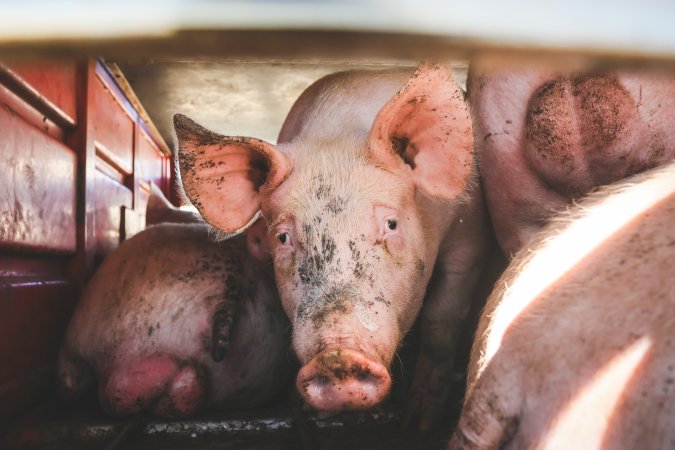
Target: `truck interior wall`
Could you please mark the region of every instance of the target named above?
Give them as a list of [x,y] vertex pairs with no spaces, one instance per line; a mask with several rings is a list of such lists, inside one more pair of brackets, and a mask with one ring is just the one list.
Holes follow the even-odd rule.
[[0,421],[16,415],[44,397],[53,388],[55,359],[62,335],[81,288],[100,260],[120,243],[120,239],[131,236],[145,226],[145,209],[151,182],[160,187],[169,198],[171,166],[165,143],[154,137],[102,62],[90,59],[70,62],[3,62],[0,66],[0,164],[4,172],[0,178],[0,325]]

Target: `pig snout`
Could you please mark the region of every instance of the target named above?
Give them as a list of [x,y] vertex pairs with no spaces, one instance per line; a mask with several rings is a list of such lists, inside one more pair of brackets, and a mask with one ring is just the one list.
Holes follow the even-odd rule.
[[391,385],[391,378],[387,369],[383,364],[372,360],[359,351],[348,349],[327,349],[317,355],[299,371],[296,383],[298,390],[306,401],[313,407],[319,410],[332,411],[363,409],[371,407],[381,402],[389,392]]

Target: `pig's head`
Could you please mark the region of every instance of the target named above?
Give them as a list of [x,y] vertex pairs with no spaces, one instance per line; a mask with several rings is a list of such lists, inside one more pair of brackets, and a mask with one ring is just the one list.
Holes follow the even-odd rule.
[[267,224],[267,234],[251,233],[249,239],[253,254],[264,255],[260,248],[267,244],[284,309],[293,324],[293,347],[303,365],[297,377],[297,388],[310,405],[322,410],[360,409],[379,403],[388,394],[391,384],[388,367],[404,334],[410,329],[420,309],[442,238],[453,222],[453,212],[465,198],[472,173],[473,142],[470,119],[460,91],[444,67],[421,66],[402,89],[382,107],[367,127],[345,126],[342,133],[295,133],[276,146],[253,138],[227,137],[214,134],[181,115],[174,117],[179,146],[180,168],[185,192],[209,223],[230,234],[246,229],[261,212]]

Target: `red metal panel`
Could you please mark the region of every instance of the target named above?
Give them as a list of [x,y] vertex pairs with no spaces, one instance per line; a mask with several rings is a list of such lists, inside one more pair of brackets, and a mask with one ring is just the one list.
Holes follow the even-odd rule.
[[63,115],[74,126],[77,115],[76,98],[77,72],[77,65],[75,61],[63,62],[50,61],[37,63],[33,62],[13,62],[6,65],[19,79],[24,81],[35,95],[43,98],[54,107],[58,109],[58,113]]
[[96,169],[95,180],[94,200],[95,208],[95,218],[94,216],[95,230],[94,236],[95,242],[95,253],[98,260],[117,247],[120,241],[122,206],[126,208],[132,208],[133,197],[132,193],[127,187],[100,171]]
[[[138,119],[112,85],[113,80],[105,75],[94,60],[71,69],[58,63],[17,65],[12,63],[8,70],[0,68],[0,232],[0,421],[13,415],[45,395],[52,388],[54,363],[62,334],[75,303],[76,293],[98,261],[118,246],[120,239],[138,232],[143,226],[148,193],[145,181],[153,181],[167,190],[170,162],[134,121]],[[75,256],[59,257],[54,252],[70,255],[76,251]]]
[[0,103],[6,109],[12,112],[13,115],[19,116],[28,123],[39,129],[45,134],[50,136],[64,143],[66,134],[63,127],[56,123],[39,110],[28,103],[5,85],[0,84]]
[[18,277],[0,279],[0,362],[0,385],[7,383],[21,375],[45,366],[53,366],[60,341],[75,304],[75,295],[73,287],[67,280],[55,278]]
[[10,417],[18,411],[44,397],[54,385],[54,367],[57,349],[76,300],[74,285],[66,278],[66,259],[33,255],[23,255],[2,253],[0,257],[0,422]]
[[70,149],[24,121],[5,108],[0,108],[0,166],[3,170],[0,179],[0,247],[23,248],[53,252],[75,252],[75,212],[76,156]]
[[152,182],[161,189],[163,182],[163,168],[164,158],[162,153],[158,148],[143,131],[141,131],[137,149],[139,161],[139,176],[141,181],[148,182]]
[[92,135],[96,143],[96,149],[97,155],[116,167],[125,174],[131,174],[133,169],[133,148],[134,126],[133,121],[100,78],[96,75],[92,80],[93,88],[89,93],[93,96],[89,100],[89,108],[91,108],[91,119],[90,123]]

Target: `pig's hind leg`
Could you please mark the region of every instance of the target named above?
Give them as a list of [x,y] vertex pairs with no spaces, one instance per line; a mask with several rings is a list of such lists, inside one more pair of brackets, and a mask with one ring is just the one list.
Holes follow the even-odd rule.
[[72,401],[82,396],[93,384],[93,372],[91,367],[85,360],[78,356],[74,356],[63,347],[61,347],[58,357],[58,366],[57,370],[58,376],[58,391],[60,396],[67,401]]
[[514,437],[518,430],[521,405],[521,399],[517,385],[491,375],[490,367],[480,377],[467,397],[462,410],[462,414],[448,446],[448,450],[489,449],[504,448]]

